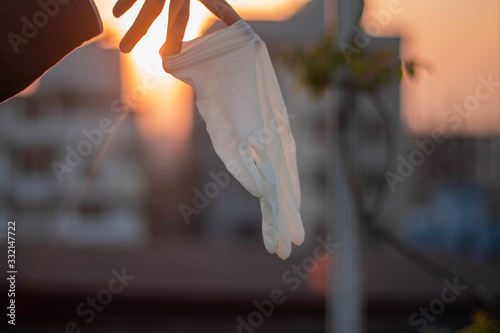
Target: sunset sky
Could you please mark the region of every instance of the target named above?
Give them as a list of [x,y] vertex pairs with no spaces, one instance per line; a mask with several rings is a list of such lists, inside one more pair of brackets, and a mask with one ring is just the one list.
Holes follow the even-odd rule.
[[[153,76],[159,78],[159,83],[155,89],[148,89],[146,98],[135,99],[139,113],[139,124],[148,134],[166,136],[173,140],[185,140],[190,134],[192,119],[192,96],[191,89],[181,82],[175,79],[161,70],[161,59],[158,54],[159,49],[165,40],[168,17],[168,0],[164,10],[151,27],[147,34],[129,55],[123,55],[124,93],[130,92],[142,85],[145,79],[149,80]],[[276,0],[272,1],[260,0],[233,0],[229,2],[238,12],[241,16],[248,20],[284,20],[291,16],[309,0]],[[105,28],[104,35],[111,37],[105,42],[110,47],[117,47],[119,40],[125,33],[133,22],[144,1],[139,1],[124,15],[120,19],[113,18],[112,9],[115,1],[105,0],[96,0]],[[189,23],[186,31],[185,40],[190,40],[200,35],[203,29],[215,17],[198,1],[192,0]]]
[[[479,77],[488,78],[491,74],[494,81],[500,81],[500,2],[496,0],[483,0],[479,1],[465,0],[401,0],[400,14],[390,16],[390,23],[382,27],[380,36],[402,36],[402,57],[408,59],[422,59],[429,69],[421,73],[414,82],[403,81],[402,88],[403,99],[401,112],[406,125],[416,132],[428,132],[438,127],[452,131],[450,126],[458,122],[444,121],[444,115],[448,112],[448,119],[453,116],[448,110],[456,104],[462,104],[470,96],[474,96],[476,87],[480,84]],[[482,135],[500,132],[500,86],[486,99],[481,101],[475,111],[471,112],[468,118],[460,116],[462,121],[456,129],[457,134],[471,134]],[[366,26],[368,22],[376,20],[376,13],[387,9],[391,0],[367,0],[362,22]]]
[[[480,82],[478,78],[492,76],[493,81],[500,81],[500,2],[496,0],[473,1],[469,0],[401,0],[398,14],[391,14],[385,21],[377,20],[377,14],[387,10],[395,0],[367,0],[361,26],[376,24],[381,28],[377,36],[401,36],[402,58],[419,60],[426,66],[413,81],[404,80],[402,84],[402,104],[401,115],[405,125],[415,132],[429,132],[438,127],[450,130],[451,122],[444,120],[444,116],[454,104],[461,103],[474,92]],[[146,76],[156,76],[160,78],[156,89],[149,89],[146,97],[137,102],[138,111],[143,112],[139,122],[148,132],[166,135],[175,140],[183,140],[190,135],[192,116],[192,100],[190,88],[160,70],[161,60],[157,53],[165,38],[168,11],[167,7],[153,25],[147,35],[129,55],[124,55],[124,91],[130,91],[141,84]],[[283,20],[289,18],[309,0],[233,0],[228,2],[247,20]],[[455,132],[461,134],[479,134],[498,133],[500,128],[500,86],[487,97],[468,118],[464,117]],[[96,0],[107,29],[104,34],[116,36],[110,40],[111,47],[115,47],[133,21],[143,2],[139,0],[134,7],[120,19],[113,18],[111,11],[114,1],[106,0]],[[199,1],[192,0],[190,19],[185,37],[186,41],[197,37],[213,16]],[[448,117],[456,115],[448,112]]]

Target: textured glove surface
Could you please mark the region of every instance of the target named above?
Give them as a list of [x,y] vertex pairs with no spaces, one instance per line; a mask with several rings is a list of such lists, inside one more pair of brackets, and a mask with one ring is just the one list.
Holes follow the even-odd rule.
[[304,231],[299,211],[301,196],[296,161],[295,143],[291,132],[287,113],[273,67],[265,44],[242,19],[229,27],[184,43],[180,54],[163,58],[163,66],[166,71],[182,81],[192,86],[196,97],[196,104],[201,115],[205,121],[214,149],[232,175],[253,195],[260,198],[262,214],[262,230],[264,243],[268,252],[277,254],[280,258],[285,259],[290,255],[292,242],[297,245],[303,244]]

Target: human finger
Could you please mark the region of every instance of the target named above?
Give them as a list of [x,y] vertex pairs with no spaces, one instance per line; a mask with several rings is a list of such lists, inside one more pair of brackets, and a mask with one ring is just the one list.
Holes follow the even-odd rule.
[[241,19],[241,18],[229,4],[224,0],[200,0],[204,5],[208,9],[222,21],[228,26],[229,26]]
[[189,18],[190,0],[171,0],[169,8],[169,14],[167,34],[166,41],[162,48],[160,52],[162,56],[168,56],[176,54],[181,51],[182,42],[185,32]]
[[166,0],[146,0],[137,17],[135,21],[123,38],[120,43],[120,50],[125,53],[127,53],[131,51],[139,41],[147,32],[154,21],[160,14],[162,11]]
[[117,18],[121,17],[124,13],[130,9],[137,0],[118,0],[115,4],[113,8],[113,15]]

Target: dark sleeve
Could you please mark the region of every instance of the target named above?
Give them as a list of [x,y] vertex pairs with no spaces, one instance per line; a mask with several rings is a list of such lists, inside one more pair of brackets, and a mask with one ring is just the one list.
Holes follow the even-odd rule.
[[83,43],[100,34],[101,30],[101,21],[94,7],[89,0],[3,0],[0,12],[0,103],[22,91],[68,54]]

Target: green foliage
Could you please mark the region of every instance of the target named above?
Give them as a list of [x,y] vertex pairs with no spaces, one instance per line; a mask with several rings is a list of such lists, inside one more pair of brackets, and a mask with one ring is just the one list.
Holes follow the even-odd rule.
[[479,312],[473,316],[473,324],[463,329],[460,333],[500,333],[500,324],[494,317],[489,314],[483,312]]
[[472,318],[472,324],[458,331],[451,330],[446,328],[433,328],[425,331],[425,333],[500,333],[500,322],[496,319],[490,314],[483,312],[477,312]]
[[[309,49],[297,49],[280,54],[280,58],[298,77],[300,84],[306,87],[316,96],[321,95],[327,87],[333,87],[339,84],[338,79],[341,73],[347,72],[349,77],[347,84],[356,89],[364,91],[372,91],[380,88],[394,79],[400,80],[403,74],[402,62],[397,55],[397,50],[390,49],[369,53],[366,49],[358,48],[347,57],[338,46],[336,39],[332,36],[326,35],[315,45]],[[403,62],[404,71],[410,78],[415,75],[416,62]]]

